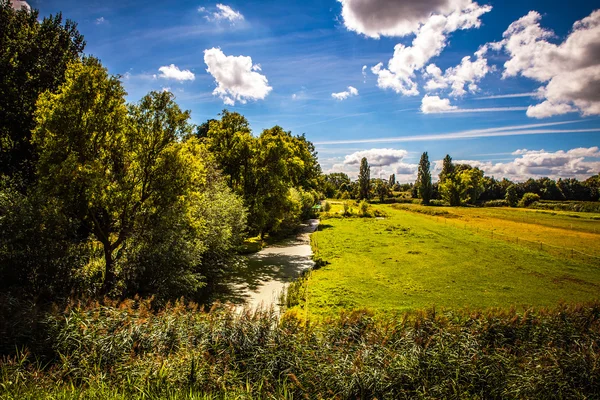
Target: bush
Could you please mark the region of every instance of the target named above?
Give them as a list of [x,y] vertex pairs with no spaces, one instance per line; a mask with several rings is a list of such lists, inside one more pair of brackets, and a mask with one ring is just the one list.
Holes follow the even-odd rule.
[[596,213],[600,213],[600,202],[576,201],[540,201],[533,205],[533,208],[540,209],[558,211],[585,212]]
[[505,207],[509,206],[509,202],[506,200],[488,200],[490,201],[486,201],[481,204],[484,207]]
[[521,200],[520,199],[519,206],[522,207],[528,207],[534,203],[539,201],[541,197],[537,194],[533,193],[525,193]]
[[362,200],[359,204],[359,209],[362,216],[366,216],[368,215],[368,211],[369,205],[367,201],[366,200]]
[[322,210],[325,212],[329,212],[331,209],[331,205],[328,201],[324,201],[322,204]]
[[343,208],[343,213],[344,215],[348,215],[349,213],[349,206],[348,202],[344,201],[342,204]]

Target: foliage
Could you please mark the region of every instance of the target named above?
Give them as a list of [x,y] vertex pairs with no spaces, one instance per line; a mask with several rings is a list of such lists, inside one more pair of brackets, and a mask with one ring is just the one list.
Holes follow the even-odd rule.
[[359,189],[358,199],[369,199],[370,197],[371,188],[370,167],[366,157],[362,157],[361,161],[358,179],[358,183]]
[[331,203],[327,201],[324,201],[322,204],[322,210],[325,212],[329,212],[331,209]]
[[533,204],[533,208],[539,209],[561,211],[583,212],[594,213],[600,213],[600,202],[578,201],[567,201],[563,202],[551,201],[539,201]]
[[244,199],[244,203],[248,210],[248,222],[251,233],[262,235],[287,230],[309,215],[310,209],[320,197],[317,191],[321,185],[321,171],[314,146],[304,135],[296,136],[278,126],[264,130],[258,138],[252,136],[248,121],[239,113],[223,110],[220,120],[210,120],[198,129],[197,136],[201,137],[215,157],[217,164],[224,174],[231,189]]
[[506,192],[505,199],[509,206],[513,207],[517,206],[518,202],[517,190],[516,189],[515,185],[511,185],[507,188]]
[[15,179],[19,184],[19,190],[24,191],[26,187],[35,181],[35,149],[31,142],[31,132],[35,125],[34,114],[38,96],[45,91],[55,92],[64,81],[65,72],[69,63],[80,59],[85,45],[82,35],[78,32],[76,23],[68,19],[64,24],[61,13],[54,16],[45,17],[40,21],[38,10],[26,11],[14,11],[11,6],[11,1],[0,0],[0,175],[5,174]]
[[490,201],[486,201],[481,204],[484,207],[505,207],[509,206],[509,202],[506,200],[488,200]]
[[538,194],[534,193],[525,193],[525,194],[521,199],[519,203],[520,208],[521,207],[528,207],[534,203],[540,200],[540,196]]
[[362,200],[359,204],[359,209],[362,216],[367,216],[368,214],[369,204],[366,200]]
[[374,189],[375,195],[379,198],[380,202],[384,202],[386,198],[390,195],[390,188],[387,182],[385,182],[380,179],[378,179],[375,183]]
[[191,398],[196,395],[224,398],[241,393],[246,398],[488,398],[593,398],[597,392],[599,354],[600,308],[596,303],[546,309],[469,311],[440,311],[433,308],[400,316],[378,316],[365,309],[342,313],[326,322],[306,324],[295,312],[289,312],[280,320],[270,311],[236,313],[224,310],[199,312],[194,305],[175,304],[153,313],[145,302],[129,301],[120,304],[94,305],[76,305],[47,317],[48,345],[58,356],[46,367],[35,359],[36,354],[22,353],[7,359],[0,367],[0,396],[4,398],[30,398],[56,395],[70,398],[118,396],[122,398]]
[[423,204],[428,205],[432,197],[432,184],[431,179],[430,164],[427,152],[424,152],[422,155],[419,163],[417,179],[415,186],[417,188],[418,196],[423,202]]

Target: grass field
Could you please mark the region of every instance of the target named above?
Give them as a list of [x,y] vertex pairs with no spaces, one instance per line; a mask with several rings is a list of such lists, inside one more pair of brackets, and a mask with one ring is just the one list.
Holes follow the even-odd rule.
[[[519,306],[552,306],[562,301],[573,302],[596,300],[600,297],[600,266],[574,258],[558,255],[524,245],[524,240],[542,240],[548,244],[574,248],[593,254],[600,254],[600,234],[593,232],[600,223],[593,214],[576,218],[568,213],[548,213],[515,209],[445,208],[410,206],[376,205],[388,216],[384,219],[368,218],[323,218],[319,231],[311,236],[316,256],[329,264],[313,272],[304,287],[308,300],[308,313],[315,316],[335,315],[342,309],[365,307],[381,312],[398,312],[435,306],[446,308],[477,308]],[[492,230],[523,238],[519,244],[491,237],[485,232]],[[339,211],[341,205],[333,203],[332,213]],[[306,307],[304,301],[298,307]]]

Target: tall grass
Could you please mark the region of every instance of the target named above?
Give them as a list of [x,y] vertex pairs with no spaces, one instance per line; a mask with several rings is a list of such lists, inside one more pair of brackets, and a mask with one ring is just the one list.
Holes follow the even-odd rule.
[[440,312],[432,310],[407,314],[400,318],[376,316],[365,310],[342,313],[339,317],[317,323],[306,322],[291,311],[279,319],[272,310],[237,313],[224,307],[204,312],[193,305],[176,303],[154,313],[145,301],[128,301],[123,303],[93,304],[72,304],[65,311],[51,313],[45,320],[46,343],[54,357],[43,362],[27,351],[3,359],[0,366],[0,398],[36,398],[51,395],[57,398],[102,398],[365,398],[598,398],[600,383],[600,304],[563,305],[551,310],[538,309],[521,313],[511,310]]

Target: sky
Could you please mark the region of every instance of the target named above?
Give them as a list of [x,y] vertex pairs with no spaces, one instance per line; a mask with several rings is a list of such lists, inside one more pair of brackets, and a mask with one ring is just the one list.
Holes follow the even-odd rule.
[[211,1],[65,0],[31,0],[29,5],[40,10],[41,17],[59,12],[76,21],[87,42],[86,53],[98,57],[112,74],[120,74],[130,102],[135,102],[151,90],[171,90],[181,107],[192,111],[192,122],[198,124],[217,116],[224,109],[241,113],[248,119],[255,135],[277,124],[297,135],[303,133],[316,145],[323,172],[345,172],[355,178],[362,156],[370,160],[372,177],[386,177],[394,172],[399,182],[413,181],[421,154],[427,150],[435,175],[444,156],[482,168],[488,176],[521,180],[531,177],[576,177],[582,180],[600,171],[600,6],[590,0],[546,1],[396,0]]

